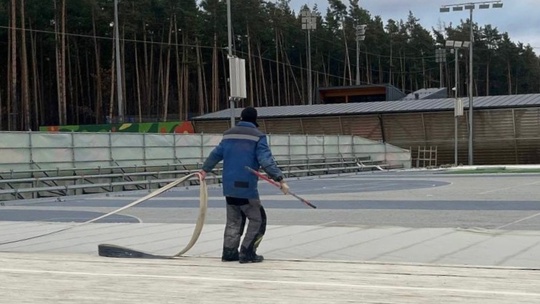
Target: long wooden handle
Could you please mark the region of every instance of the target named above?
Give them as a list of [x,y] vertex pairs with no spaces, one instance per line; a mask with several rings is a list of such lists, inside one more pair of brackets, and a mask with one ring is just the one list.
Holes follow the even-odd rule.
[[[278,188],[281,188],[281,185],[277,182],[271,179],[257,171],[247,166],[245,168],[247,169],[259,177],[270,183]],[[305,199],[297,195],[291,191],[288,191],[288,195],[289,194],[296,198],[308,206],[312,208],[316,209],[317,207]]]

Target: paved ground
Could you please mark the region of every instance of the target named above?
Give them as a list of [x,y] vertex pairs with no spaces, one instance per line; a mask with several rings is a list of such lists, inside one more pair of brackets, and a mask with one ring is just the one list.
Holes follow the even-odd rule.
[[402,304],[435,303],[499,304],[504,303],[538,303],[540,296],[538,291],[539,277],[536,271],[509,268],[449,267],[410,264],[315,261],[269,261],[254,265],[243,265],[236,263],[223,263],[213,258],[185,258],[172,260],[106,259],[87,255],[16,254],[2,253],[0,257],[0,289],[3,303],[34,303],[47,304],[70,303],[240,303],[314,303],[318,304],[337,303],[398,303]]
[[[289,196],[278,195],[276,188],[261,183],[261,194],[269,219],[269,228],[259,250],[269,260],[263,264],[247,266],[261,271],[259,279],[291,267],[291,260],[305,260],[306,265],[327,270],[316,274],[304,269],[294,275],[306,277],[308,284],[295,286],[302,290],[332,289],[334,279],[342,288],[355,290],[353,299],[341,293],[321,295],[320,301],[307,301],[323,303],[326,296],[332,295],[337,303],[434,303],[540,303],[540,296],[532,289],[514,288],[514,284],[536,284],[539,278],[537,272],[524,269],[539,269],[540,243],[540,174],[496,174],[462,175],[448,174],[441,171],[398,171],[369,173],[289,181],[292,190],[317,205],[318,209],[311,209]],[[109,259],[96,257],[98,243],[110,243],[161,254],[175,254],[189,241],[198,212],[198,191],[197,187],[175,189],[136,208],[129,209],[113,218],[47,236],[20,242],[15,241],[67,228],[132,202],[146,193],[127,193],[111,196],[74,197],[59,201],[55,199],[20,202],[7,202],[0,209],[0,256],[12,262],[18,254],[24,256],[13,270],[0,269],[0,281],[11,283],[13,273],[31,275],[24,261],[48,261],[40,255],[59,259],[76,260],[90,268],[97,267],[94,263],[134,263],[133,267],[140,267],[141,261]],[[199,263],[216,271],[216,278],[210,276],[201,281],[232,285],[218,273],[230,271],[235,278],[244,278],[243,269],[215,262],[220,255],[224,218],[223,200],[218,187],[211,190],[206,224],[199,241],[187,255],[189,263]],[[478,269],[483,269],[506,287],[502,289],[486,285],[482,292],[472,292],[476,287],[467,282],[474,279]],[[439,275],[429,275],[433,280],[423,281],[425,269],[449,270],[441,277],[463,277],[463,283],[451,287],[449,293],[443,292],[445,282],[433,279]],[[367,265],[384,265],[387,281],[363,282]],[[412,262],[418,271],[411,282],[401,280],[399,267]],[[62,270],[57,273],[43,265],[36,270],[40,275],[49,274],[81,277]],[[260,301],[270,303],[298,303],[303,301],[284,300],[276,294],[276,301]],[[188,303],[212,303],[211,298],[193,298]],[[316,283],[312,279],[328,273],[328,281]],[[270,279],[270,284],[283,285],[283,277]],[[190,272],[181,280],[195,279],[198,275]],[[156,275],[166,279],[167,273],[149,275],[156,284]],[[163,266],[180,261],[155,261]],[[389,283],[394,276],[400,277],[400,283]],[[517,271],[514,277],[506,276],[508,270]],[[433,301],[447,294],[447,301]],[[410,284],[416,286],[414,291],[406,288]],[[133,274],[125,274],[133,282]],[[455,297],[461,289],[463,297]]]

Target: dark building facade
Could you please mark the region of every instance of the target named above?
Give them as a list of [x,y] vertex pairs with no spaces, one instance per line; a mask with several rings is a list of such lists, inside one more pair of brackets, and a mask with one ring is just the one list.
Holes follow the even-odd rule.
[[319,88],[319,93],[320,103],[325,104],[348,103],[370,102],[385,101],[392,101],[399,100],[407,96],[394,86],[386,84],[388,85],[363,85],[355,86],[335,87]]

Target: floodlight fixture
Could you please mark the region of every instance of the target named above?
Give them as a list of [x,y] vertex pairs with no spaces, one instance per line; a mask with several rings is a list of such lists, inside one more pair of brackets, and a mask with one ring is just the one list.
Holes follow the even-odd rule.
[[451,48],[469,48],[470,46],[470,41],[461,41],[447,40],[445,44],[446,47]]
[[[451,7],[453,11],[463,11],[464,8],[470,12],[469,26],[470,38],[468,42],[461,45],[465,48],[469,48],[469,77],[468,81],[469,113],[469,126],[468,161],[469,165],[473,165],[473,117],[473,68],[473,43],[474,39],[473,30],[473,12],[477,3],[480,9],[489,9],[491,3],[491,8],[502,8],[503,4],[501,0],[491,1],[485,1],[473,2],[451,5],[445,5],[441,6],[440,11],[442,13],[449,12]],[[449,42],[447,41],[445,46],[449,47]]]
[[359,59],[360,53],[359,49],[360,41],[364,41],[365,39],[366,27],[368,26],[365,24],[358,24],[360,25],[356,25],[356,81],[356,85],[360,85],[360,74]]
[[308,96],[307,98],[308,104],[311,105],[313,97],[312,96],[313,92],[312,87],[312,81],[311,58],[311,43],[310,32],[316,29],[317,21],[317,14],[306,7],[301,11],[302,21],[302,29],[307,31],[308,43],[307,62],[308,60],[307,83]]

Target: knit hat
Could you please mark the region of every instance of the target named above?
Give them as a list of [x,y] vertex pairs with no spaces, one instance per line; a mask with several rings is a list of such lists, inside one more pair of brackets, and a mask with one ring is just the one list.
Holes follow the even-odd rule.
[[256,121],[257,119],[257,110],[253,107],[246,107],[241,113],[241,121],[251,122],[251,123],[255,124],[255,126],[259,127],[259,126]]

